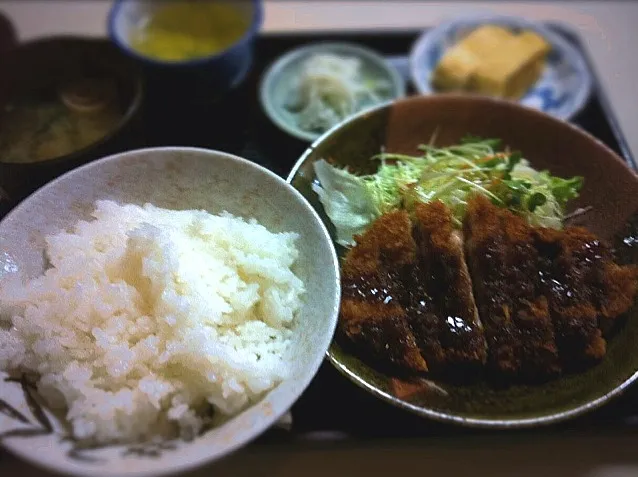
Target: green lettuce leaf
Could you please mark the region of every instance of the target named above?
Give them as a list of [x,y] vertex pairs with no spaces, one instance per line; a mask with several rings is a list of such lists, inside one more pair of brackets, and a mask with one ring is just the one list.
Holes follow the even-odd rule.
[[364,233],[367,228],[379,215],[374,203],[371,199],[364,179],[349,172],[332,166],[324,160],[320,160],[314,163],[314,168],[319,184],[315,183],[312,187],[323,206],[326,213],[335,227],[337,238],[337,243],[346,246],[354,245],[353,235]]

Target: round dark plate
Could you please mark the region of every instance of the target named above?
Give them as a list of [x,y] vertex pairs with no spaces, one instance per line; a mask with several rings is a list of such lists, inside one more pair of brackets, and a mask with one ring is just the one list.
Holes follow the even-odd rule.
[[[334,238],[334,230],[311,186],[315,178],[313,163],[320,159],[329,159],[339,165],[363,172],[370,168],[369,158],[384,148],[390,152],[413,154],[419,144],[427,142],[437,131],[437,145],[454,144],[467,135],[502,139],[504,144],[522,152],[534,168],[547,169],[560,176],[582,175],[585,180],[581,196],[570,207],[593,206],[593,210],[580,218],[580,223],[609,241],[620,234],[638,209],[638,178],[617,155],[593,137],[572,125],[535,110],[510,102],[468,95],[436,95],[416,97],[389,103],[350,119],[325,134],[309,147],[290,173],[288,181],[305,196],[321,215]],[[596,408],[621,393],[638,378],[638,308],[633,307],[622,327],[608,342],[607,355],[601,363],[583,373],[567,375],[543,384],[496,387],[482,381],[468,386],[439,382],[413,393],[404,385],[398,386],[391,376],[362,360],[333,340],[327,356],[337,369],[357,384],[383,400],[423,416],[470,426],[503,428],[530,427],[565,420]]]

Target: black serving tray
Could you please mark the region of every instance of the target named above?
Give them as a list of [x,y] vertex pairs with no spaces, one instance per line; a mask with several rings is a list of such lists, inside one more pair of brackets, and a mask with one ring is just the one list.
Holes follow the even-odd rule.
[[[407,73],[407,56],[412,45],[422,31],[383,31],[370,31],[313,32],[263,35],[257,43],[253,68],[247,80],[242,87],[215,105],[198,108],[184,108],[172,106],[162,99],[152,102],[147,111],[146,145],[189,145],[219,149],[237,154],[260,164],[285,177],[309,144],[291,137],[277,128],[265,117],[258,98],[259,83],[265,69],[284,53],[303,44],[319,41],[347,41],[368,46],[383,54],[403,72]],[[572,42],[585,55],[594,76],[594,90],[587,105],[572,121],[598,138],[625,159],[632,168],[636,169],[636,164],[598,80],[592,64],[578,36],[566,26],[550,24],[552,28]],[[408,93],[414,93],[408,81]]]
[[[265,69],[283,53],[304,44],[319,41],[347,41],[371,47],[383,54],[400,69],[405,69],[408,52],[421,31],[376,31],[313,32],[288,34],[263,34],[257,42],[253,68],[243,85],[220,101],[204,106],[188,106],[176,103],[170,96],[150,99],[144,107],[144,129],[135,146],[194,146],[226,151],[259,163],[285,178],[308,144],[287,135],[278,129],[265,117],[258,99],[259,82]],[[292,408],[293,423],[291,429],[274,428],[257,441],[262,445],[292,441],[314,441],[333,442],[341,440],[362,439],[488,435],[495,431],[470,430],[417,417],[377,399],[353,384],[326,361],[308,389]],[[636,164],[593,69],[593,65],[589,62],[594,78],[594,90],[587,105],[573,121],[606,144],[623,158],[632,169],[636,170]],[[638,429],[638,387],[596,412],[549,428],[555,433],[592,431],[604,428],[622,428],[631,432]],[[550,24],[551,28],[568,39],[589,58],[578,36],[565,26]],[[509,432],[527,434],[540,431],[526,430]]]

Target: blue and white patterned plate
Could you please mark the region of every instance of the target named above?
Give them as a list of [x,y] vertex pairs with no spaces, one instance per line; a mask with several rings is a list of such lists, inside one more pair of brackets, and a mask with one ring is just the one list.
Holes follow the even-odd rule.
[[592,89],[592,77],[586,62],[578,50],[562,37],[538,23],[515,17],[487,15],[477,15],[447,22],[425,33],[415,42],[410,55],[410,67],[412,80],[419,94],[431,94],[435,93],[430,81],[432,73],[445,51],[474,29],[485,24],[501,25],[514,31],[533,30],[542,36],[553,46],[548,58],[546,67],[541,77],[520,101],[524,105],[541,110],[558,118],[566,120],[571,118],[585,106]]

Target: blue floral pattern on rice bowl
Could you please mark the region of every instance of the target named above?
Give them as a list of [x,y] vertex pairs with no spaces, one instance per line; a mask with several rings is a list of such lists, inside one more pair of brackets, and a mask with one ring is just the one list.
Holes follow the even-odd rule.
[[445,51],[474,29],[485,24],[503,25],[513,31],[532,30],[544,37],[553,47],[548,57],[546,67],[541,77],[519,102],[523,105],[541,110],[560,119],[570,119],[580,111],[586,104],[592,89],[592,78],[586,61],[573,45],[561,36],[541,24],[513,17],[501,16],[474,16],[442,24],[425,33],[415,42],[410,57],[410,67],[413,82],[419,94],[431,94],[435,93],[430,82],[431,75]]

